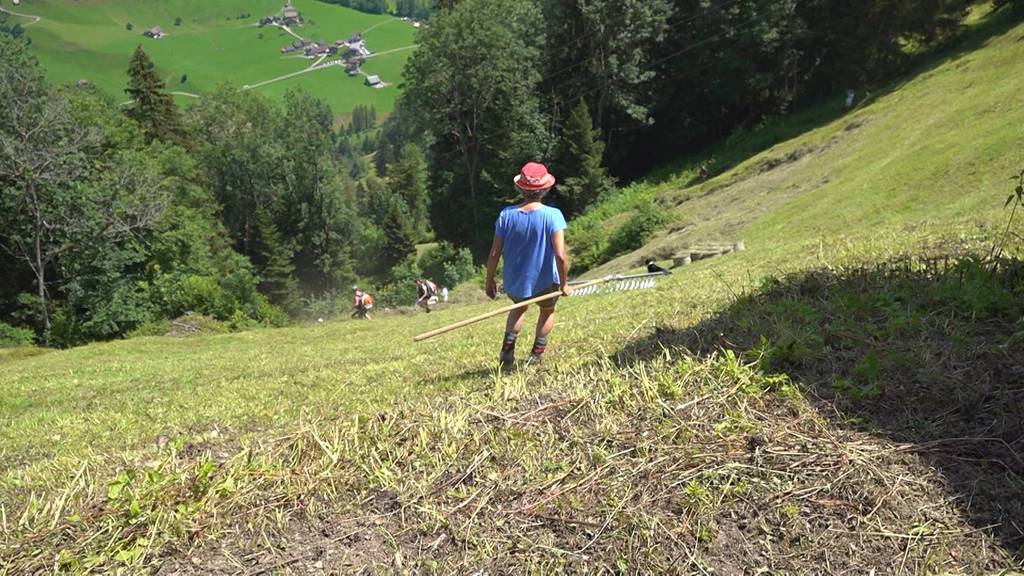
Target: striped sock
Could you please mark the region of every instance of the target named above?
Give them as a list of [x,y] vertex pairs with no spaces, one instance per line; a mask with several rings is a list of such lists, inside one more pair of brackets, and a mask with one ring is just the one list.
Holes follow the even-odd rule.
[[541,356],[545,351],[547,343],[547,337],[543,337],[541,338],[536,338],[532,349],[531,354],[535,356]]
[[515,346],[518,334],[511,332],[506,332],[504,336],[501,351],[503,357],[511,355],[514,351]]

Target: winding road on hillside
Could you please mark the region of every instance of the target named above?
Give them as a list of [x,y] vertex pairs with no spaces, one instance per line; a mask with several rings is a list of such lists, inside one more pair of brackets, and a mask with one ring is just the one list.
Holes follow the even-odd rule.
[[418,47],[418,44],[413,44],[415,45],[406,46],[387,50],[379,52],[375,52],[368,55],[364,58],[368,59],[373,57],[385,55],[401,51],[414,49]]
[[14,16],[26,18],[32,20],[25,25],[29,25],[36,24],[43,19],[39,16],[26,14],[12,11],[0,6],[0,12],[6,13]]
[[397,18],[391,18],[393,19],[385,20],[373,25],[366,29],[361,32],[361,34],[365,34],[383,25],[394,22],[400,22],[401,20]]
[[279,25],[278,27],[289,34],[298,39],[304,42],[308,41],[307,40],[293,31],[287,26]]

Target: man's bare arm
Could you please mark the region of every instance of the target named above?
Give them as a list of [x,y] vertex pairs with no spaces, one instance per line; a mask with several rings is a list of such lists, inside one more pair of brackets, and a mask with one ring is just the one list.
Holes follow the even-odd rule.
[[488,297],[494,299],[497,294],[495,278],[494,278],[502,252],[503,244],[503,239],[496,234],[493,239],[486,266],[485,287],[485,291]]
[[564,239],[564,230],[559,230],[552,234],[550,238],[555,256],[557,270],[560,278],[560,291],[565,295],[570,295],[572,288],[568,284],[569,261],[566,247]]

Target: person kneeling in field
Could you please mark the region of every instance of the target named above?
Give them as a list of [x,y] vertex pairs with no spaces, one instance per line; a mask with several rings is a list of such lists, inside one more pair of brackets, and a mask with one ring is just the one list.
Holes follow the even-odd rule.
[[427,313],[431,312],[431,306],[437,304],[437,287],[435,283],[429,280],[417,278],[415,281],[417,289],[417,297],[416,306],[423,308]]
[[[542,203],[543,198],[555,183],[555,179],[542,164],[530,162],[524,165],[513,181],[523,198],[520,204],[503,209],[497,218],[494,237],[487,262],[485,288],[488,297],[494,299],[498,293],[494,276],[500,258],[504,258],[503,280],[505,291],[515,303],[557,291],[566,296],[573,290],[568,284],[568,260],[564,238],[566,222],[560,210]],[[534,344],[527,363],[534,364],[539,362],[544,352],[553,326],[557,296],[539,303],[539,313]],[[526,306],[509,312],[499,358],[501,365],[506,367],[513,364],[516,340],[522,325]]]

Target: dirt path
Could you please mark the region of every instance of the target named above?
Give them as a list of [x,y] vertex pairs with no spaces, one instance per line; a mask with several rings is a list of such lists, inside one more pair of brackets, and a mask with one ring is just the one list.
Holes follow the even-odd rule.
[[373,25],[366,29],[361,32],[361,34],[365,34],[383,25],[394,22],[400,22],[401,20],[397,18],[391,18],[393,19],[386,20]]
[[278,26],[278,27],[294,37],[304,42],[308,41],[307,40],[301,36],[291,30],[289,27],[285,26]]
[[315,68],[319,66],[328,56],[329,55],[325,54],[316,59],[318,60],[308,67],[309,68]]
[[277,77],[249,85],[250,84],[243,85],[241,89],[244,91],[253,89],[308,73],[336,66],[336,65],[333,61],[326,64],[313,65],[302,70]]
[[173,91],[169,94],[183,96],[197,99],[201,97],[200,95],[194,93],[179,91]]
[[406,50],[414,49],[418,47],[418,43],[413,45],[387,50],[380,52],[374,52],[364,58],[368,59],[374,57],[393,53]]
[[0,6],[0,11],[14,16],[26,18],[32,20],[24,26],[35,24],[43,19],[39,16],[26,14],[12,11]]

